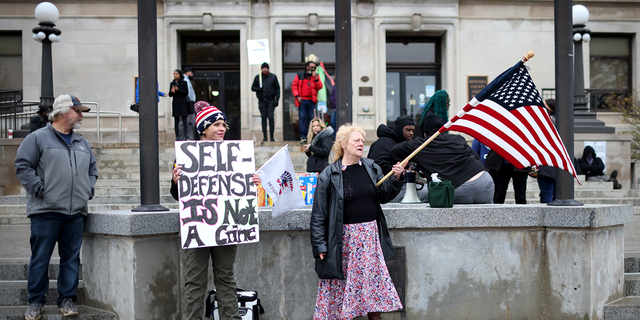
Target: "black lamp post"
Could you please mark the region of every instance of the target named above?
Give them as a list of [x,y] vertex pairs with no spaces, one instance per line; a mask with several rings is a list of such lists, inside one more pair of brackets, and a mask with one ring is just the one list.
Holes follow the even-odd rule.
[[587,105],[588,101],[585,91],[584,81],[583,42],[587,43],[591,40],[590,30],[586,28],[586,24],[589,18],[589,11],[584,5],[575,5],[572,7],[573,25],[574,59],[575,63],[574,72],[574,121],[575,133],[615,133],[615,128],[611,127],[606,127],[604,123],[596,118],[596,113],[590,111]]
[[41,26],[33,28],[33,39],[37,41],[42,42],[43,46],[42,57],[42,71],[41,86],[40,109],[47,108],[51,108],[55,99],[53,91],[52,56],[51,47],[51,43],[60,41],[60,37],[61,31],[54,26],[59,17],[59,12],[56,6],[49,2],[42,2],[35,7],[35,16]]

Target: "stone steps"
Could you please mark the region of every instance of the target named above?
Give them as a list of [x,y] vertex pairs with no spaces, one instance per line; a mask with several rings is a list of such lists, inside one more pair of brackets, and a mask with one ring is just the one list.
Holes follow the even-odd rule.
[[[90,307],[78,305],[79,315],[71,317],[63,317],[57,306],[45,306],[45,310],[42,316],[41,320],[61,320],[65,319],[86,320],[116,320],[117,318],[115,314],[111,312]],[[27,306],[7,306],[3,307],[0,307],[0,320],[24,320],[24,314],[27,309]]]
[[635,252],[633,253],[625,253],[624,264],[624,272],[627,273],[640,273],[640,252]]
[[[131,204],[140,203],[140,197],[139,193],[134,195],[97,195],[91,200],[89,200],[89,206],[94,205],[117,204]],[[0,206],[11,205],[25,205],[26,209],[26,196],[4,196],[0,198]],[[173,197],[169,193],[162,195],[161,193],[160,198],[160,203],[166,203],[174,201]],[[0,212],[2,212],[1,208]]]
[[616,300],[605,305],[603,309],[604,320],[636,320],[640,319],[640,297],[636,296],[632,296],[630,297],[626,297]]
[[640,296],[640,273],[625,273],[624,276],[624,292],[625,296]]
[[640,319],[640,253],[625,253],[624,264],[624,293],[625,297],[609,303],[604,306],[604,320],[635,320]]
[[[24,281],[28,280],[29,259],[27,258],[25,259],[19,259],[7,260],[9,259],[0,260],[0,281]],[[57,279],[59,272],[59,263],[53,263],[49,265],[48,271],[48,275],[49,279]],[[79,279],[82,280],[82,265],[80,265],[80,272]]]
[[[89,203],[89,212],[104,211],[109,211],[130,210],[135,208],[140,205],[140,200],[139,202],[126,204],[121,203],[107,204],[95,204]],[[26,217],[26,205],[2,205],[0,208],[0,219],[12,216],[22,216]],[[170,209],[177,209],[179,204],[171,197],[171,202],[167,202],[165,203],[161,202],[160,205]]]
[[[7,280],[5,281],[0,281],[0,306],[27,306],[28,304],[27,300],[28,296],[27,285],[27,280]],[[49,280],[49,288],[46,294],[47,301],[46,305],[55,305],[58,297],[57,282],[56,280]],[[82,304],[83,300],[83,288],[84,284],[82,280],[80,280],[76,295],[78,298],[77,304]]]

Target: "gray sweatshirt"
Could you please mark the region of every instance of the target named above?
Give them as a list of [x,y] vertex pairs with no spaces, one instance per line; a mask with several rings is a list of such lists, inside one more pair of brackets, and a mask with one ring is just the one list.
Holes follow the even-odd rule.
[[95,157],[89,143],[86,139],[72,131],[70,147],[49,122],[46,127],[38,130],[28,135],[18,149],[15,163],[16,175],[27,192],[27,216],[44,213],[56,213],[68,215],[74,215],[79,213],[86,216],[88,211],[88,200],[94,196],[95,184],[98,177]]

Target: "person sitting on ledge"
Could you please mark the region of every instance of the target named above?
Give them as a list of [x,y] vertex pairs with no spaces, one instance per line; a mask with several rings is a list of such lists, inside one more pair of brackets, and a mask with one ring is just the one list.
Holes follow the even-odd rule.
[[604,173],[605,165],[601,158],[597,157],[594,149],[590,146],[586,146],[583,151],[583,156],[576,161],[579,167],[581,172],[586,175],[586,181],[595,181],[614,182],[614,189],[621,189],[621,185],[618,183],[617,178],[618,171],[616,169],[612,172],[610,177],[607,177]]
[[[426,176],[431,176],[432,173],[438,173],[439,177],[451,181],[455,189],[454,204],[492,204],[495,186],[491,176],[486,172],[478,154],[473,151],[462,136],[443,132],[422,150],[412,159]],[[403,142],[393,147],[392,152],[396,159],[404,159],[415,150],[444,125],[444,120],[430,109],[424,114],[421,124],[421,129],[425,136],[415,138],[407,142]]]

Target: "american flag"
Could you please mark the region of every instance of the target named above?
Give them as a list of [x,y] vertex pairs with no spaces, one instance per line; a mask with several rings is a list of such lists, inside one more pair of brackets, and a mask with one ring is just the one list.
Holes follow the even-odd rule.
[[573,163],[545,108],[541,97],[522,61],[519,61],[516,65],[501,74],[488,85],[478,94],[455,116],[438,131],[443,132],[452,130],[467,133],[498,153],[503,158],[519,169],[535,165],[545,165],[559,168],[571,173],[578,181]]

